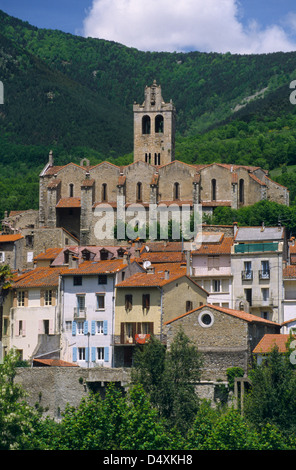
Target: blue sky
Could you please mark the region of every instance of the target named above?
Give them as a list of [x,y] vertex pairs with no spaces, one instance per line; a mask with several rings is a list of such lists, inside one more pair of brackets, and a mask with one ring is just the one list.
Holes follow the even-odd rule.
[[130,47],[135,47],[141,50],[187,51],[192,50],[240,53],[257,53],[296,50],[296,0],[148,0],[80,0],[0,0],[0,8],[9,14],[41,28],[59,29],[65,32],[117,41]]

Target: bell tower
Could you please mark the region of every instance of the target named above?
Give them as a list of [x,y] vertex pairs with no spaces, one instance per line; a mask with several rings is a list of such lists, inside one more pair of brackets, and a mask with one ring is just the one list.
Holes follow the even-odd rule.
[[153,84],[145,89],[145,99],[142,105],[134,103],[133,107],[134,117],[134,161],[144,161],[156,166],[164,165],[174,160],[175,156],[175,108],[172,102],[166,104],[163,100],[161,90],[161,86],[154,80]]

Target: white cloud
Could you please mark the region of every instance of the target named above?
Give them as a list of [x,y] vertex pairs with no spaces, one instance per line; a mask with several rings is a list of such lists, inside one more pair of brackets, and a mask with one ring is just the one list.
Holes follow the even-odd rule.
[[238,0],[93,0],[93,4],[84,21],[84,35],[113,41],[142,50],[157,51],[180,51],[197,50],[207,52],[228,52],[246,54],[296,50],[296,44],[291,41],[288,35],[280,25],[271,25],[263,29],[254,21],[244,28],[242,21],[242,11]]

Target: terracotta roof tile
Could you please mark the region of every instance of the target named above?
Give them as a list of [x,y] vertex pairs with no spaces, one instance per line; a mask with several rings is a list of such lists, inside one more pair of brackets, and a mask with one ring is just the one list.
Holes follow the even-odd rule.
[[227,308],[211,305],[213,304],[207,304],[199,307],[195,309],[185,313],[163,324],[168,324],[181,318],[192,313],[202,309],[202,308],[209,307],[213,309],[221,312],[241,319],[248,322],[253,323],[261,323],[268,324],[280,327],[281,325],[277,323],[270,321],[249,313],[243,311]]
[[93,261],[84,261],[76,268],[69,269],[62,274],[64,275],[91,275],[102,274],[115,273],[121,270],[127,266],[122,259],[111,259],[113,260]]
[[33,366],[38,367],[46,366],[57,367],[79,367],[77,364],[71,363],[58,359],[40,359],[34,358],[33,361]]
[[59,280],[59,276],[62,272],[67,270],[67,268],[61,268],[41,267],[37,267],[32,270],[22,274],[15,278],[14,284],[12,284],[12,288],[16,289],[21,288],[21,289],[37,287],[57,287]]
[[7,235],[0,235],[0,243],[4,243],[17,241],[18,240],[24,238],[23,235],[19,234],[9,234]]
[[287,350],[286,344],[290,336],[289,334],[265,334],[254,349],[253,352],[255,354],[266,353],[270,353],[275,346],[277,346],[279,350],[280,353],[285,353]]
[[44,250],[46,251],[39,254],[34,257],[34,260],[51,260],[55,259],[58,255],[63,249],[64,248],[50,248],[46,250]]
[[283,278],[290,279],[296,279],[296,265],[287,265],[283,270]]
[[210,243],[206,242],[202,243],[199,249],[192,251],[192,255],[208,255],[229,254],[231,253],[231,249],[234,240],[233,237],[223,237],[222,241],[219,243]]
[[68,197],[66,198],[61,198],[57,204],[56,207],[59,208],[74,208],[81,207],[81,199],[77,197]]

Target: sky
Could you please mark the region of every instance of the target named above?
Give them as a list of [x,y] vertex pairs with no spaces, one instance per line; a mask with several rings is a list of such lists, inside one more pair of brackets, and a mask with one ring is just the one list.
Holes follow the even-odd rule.
[[227,52],[244,54],[276,52],[280,51],[287,52],[296,50],[296,0],[147,0],[0,0],[0,9],[9,14],[40,28],[58,29],[65,32],[86,37],[90,36],[113,41],[144,51],[173,51]]

